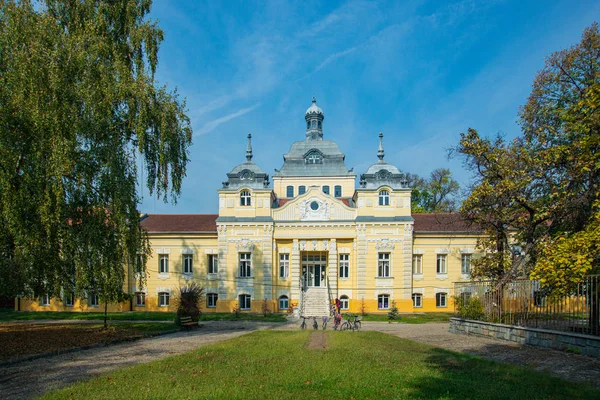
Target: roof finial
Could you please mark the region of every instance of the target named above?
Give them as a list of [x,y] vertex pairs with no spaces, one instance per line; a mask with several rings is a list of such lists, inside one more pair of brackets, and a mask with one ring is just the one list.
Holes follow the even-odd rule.
[[248,141],[246,152],[246,157],[248,162],[250,162],[252,160],[253,154],[252,155],[251,137],[252,137],[250,133],[247,135]]
[[380,141],[379,144],[378,153],[378,157],[381,163],[382,162],[385,155],[383,145],[383,134],[381,131],[379,134]]
[[312,98],[312,103],[316,103],[316,98],[314,95]]

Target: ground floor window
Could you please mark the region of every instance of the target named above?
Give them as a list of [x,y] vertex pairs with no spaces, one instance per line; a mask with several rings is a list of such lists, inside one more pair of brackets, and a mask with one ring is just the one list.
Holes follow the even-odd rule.
[[471,297],[471,293],[469,292],[464,292],[460,294],[460,300],[462,305],[464,305],[469,301]]
[[216,308],[216,306],[218,298],[218,294],[214,293],[208,293],[207,296],[207,307],[210,308]]
[[251,296],[249,295],[244,294],[239,296],[239,306],[240,310],[247,310],[251,309]]
[[349,300],[348,296],[344,296],[346,295],[340,297],[340,308],[343,310],[348,310],[349,308]]
[[413,307],[416,308],[421,308],[422,306],[422,294],[418,293],[413,293],[412,295]]
[[159,302],[159,306],[162,307],[168,307],[169,305],[170,296],[169,293],[165,292],[160,292],[159,294],[158,292]]
[[287,310],[289,307],[289,301],[288,296],[284,295],[283,295],[279,297],[279,309],[282,310]]
[[49,294],[45,294],[41,296],[40,304],[43,306],[49,306],[50,304],[50,299]]
[[99,299],[97,294],[92,294],[89,296],[88,303],[90,307],[98,307],[99,305]]
[[378,298],[378,309],[389,309],[389,295],[379,295]]
[[136,305],[137,307],[141,307],[145,306],[145,293],[143,292],[136,292]]
[[66,294],[64,298],[64,302],[65,306],[72,307],[74,304],[74,294],[70,293],[71,294]]
[[436,307],[440,308],[444,308],[447,307],[447,293],[436,293]]

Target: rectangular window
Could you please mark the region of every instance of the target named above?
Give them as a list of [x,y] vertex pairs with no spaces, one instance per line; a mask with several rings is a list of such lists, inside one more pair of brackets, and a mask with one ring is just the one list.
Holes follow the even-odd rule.
[[421,275],[423,274],[422,265],[422,255],[413,255],[412,266],[414,276],[415,275]]
[[183,273],[186,274],[192,274],[193,272],[193,255],[184,255],[183,258]]
[[327,185],[326,185],[322,187],[322,192],[325,194],[329,195],[330,193],[330,187]]
[[389,309],[389,295],[379,295],[378,298],[378,309]]
[[543,291],[539,291],[538,290],[534,291],[534,306],[537,307],[546,307],[546,297]]
[[207,307],[210,308],[216,308],[216,306],[218,298],[218,294],[214,293],[208,293],[207,296]]
[[168,260],[168,255],[160,255],[159,258],[159,273],[168,273],[169,271],[169,267],[168,263],[169,259]]
[[99,305],[99,298],[97,294],[92,294],[89,296],[88,303],[90,307],[98,307]]
[[334,188],[334,197],[342,197],[342,187],[338,185],[337,184]]
[[447,307],[447,293],[436,293],[436,307],[440,308],[444,308]]
[[249,295],[240,295],[239,298],[239,306],[240,310],[250,310],[251,308],[251,296]]
[[471,270],[471,265],[472,255],[470,254],[463,254],[461,258],[461,273],[467,275],[469,275]]
[[341,296],[340,301],[340,309],[343,310],[348,310],[349,308],[349,298],[346,296]]
[[378,256],[378,277],[390,277],[390,253],[379,253]]
[[218,255],[216,255],[210,254],[212,255],[208,255],[208,273],[211,274],[217,274],[218,272]]
[[165,292],[161,292],[157,295],[159,296],[159,306],[162,307],[168,307],[169,305],[170,296],[169,293]]
[[251,253],[240,253],[240,257],[239,276],[242,277],[251,277]]
[[437,262],[436,273],[439,274],[447,274],[447,255],[443,254],[438,254],[437,257]]
[[137,307],[144,307],[145,305],[145,293],[143,292],[136,292],[136,297],[135,295],[136,301],[136,303],[135,303]]
[[340,254],[339,259],[339,269],[340,273],[339,277],[342,278],[349,278],[349,254]]
[[416,308],[421,308],[422,306],[422,294],[418,293],[413,293],[412,295],[413,307]]
[[286,191],[286,197],[290,198],[294,197],[294,187],[292,186],[287,186]]
[[306,187],[304,186],[299,186],[298,190],[298,194],[301,195],[305,193],[306,191]]
[[49,294],[45,294],[41,296],[40,304],[43,306],[49,306],[50,304],[50,299]]
[[289,254],[280,254],[279,267],[279,277],[283,279],[287,279],[289,276]]
[[64,305],[68,307],[72,307],[74,304],[74,295],[73,293],[69,293],[65,295],[64,300]]

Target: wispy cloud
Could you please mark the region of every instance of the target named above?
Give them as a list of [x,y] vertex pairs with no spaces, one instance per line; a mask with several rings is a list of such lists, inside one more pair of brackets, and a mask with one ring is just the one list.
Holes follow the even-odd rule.
[[199,116],[206,113],[216,110],[225,106],[231,101],[231,96],[223,95],[191,111],[190,114],[192,116]]
[[352,47],[347,49],[339,52],[334,53],[330,55],[322,62],[317,66],[313,72],[314,73],[318,72],[320,70],[328,64],[334,61],[355,51],[359,46],[354,46]]
[[236,118],[246,114],[261,106],[261,102],[253,106],[241,109],[235,112],[209,122],[204,125],[198,130],[196,131],[195,136],[205,134],[210,132],[216,128],[220,125]]

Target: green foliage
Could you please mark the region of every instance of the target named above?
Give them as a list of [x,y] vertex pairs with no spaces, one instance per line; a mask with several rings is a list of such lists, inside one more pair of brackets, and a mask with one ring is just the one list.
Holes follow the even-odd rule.
[[366,305],[364,297],[361,298],[360,312],[363,317],[368,315],[368,311],[369,311],[367,306]]
[[195,322],[199,321],[202,313],[201,308],[204,301],[205,295],[204,287],[195,282],[193,282],[180,287],[176,298],[177,316],[177,320],[178,325],[181,317],[188,316]]
[[[155,22],[146,20],[152,1],[117,0],[113,1],[82,0],[74,1],[45,0],[34,6],[30,1],[2,0],[0,4],[0,172],[0,274],[0,293],[11,296],[21,293],[34,297],[47,292],[57,298],[63,289],[84,298],[86,292],[97,292],[101,302],[115,302],[126,298],[122,288],[132,286],[133,266],[140,257],[142,269],[150,251],[147,236],[140,228],[137,191],[138,161],[143,161],[149,190],[166,201],[179,194],[187,163],[187,150],[191,142],[192,133],[184,102],[154,81],[159,47],[164,35]],[[137,274],[138,283],[143,286],[144,274]]]
[[564,292],[585,274],[597,271],[600,259],[598,227],[598,205],[600,181],[600,83],[600,35],[596,22],[584,31],[581,42],[569,49],[557,52],[548,57],[544,69],[537,74],[528,100],[519,113],[523,135],[507,143],[500,136],[492,140],[483,138],[473,129],[462,135],[460,143],[453,151],[462,156],[466,165],[476,176],[472,192],[461,208],[464,218],[482,227],[487,237],[479,242],[478,249],[484,254],[474,267],[474,278],[492,278],[500,284],[518,276],[531,275],[553,291]]
[[472,296],[467,298],[460,296],[453,296],[453,300],[455,305],[455,309],[458,316],[461,318],[473,320],[482,320],[485,318],[485,314],[484,305],[478,297]]
[[456,210],[457,197],[459,190],[459,185],[457,181],[452,178],[452,174],[449,169],[439,168],[431,173],[429,180],[426,180],[414,174],[406,174],[408,186],[413,189],[411,196],[411,212],[416,213],[452,212]]
[[398,308],[395,302],[395,300],[392,300],[391,308],[387,315],[389,322],[391,322],[400,319],[400,316]]

